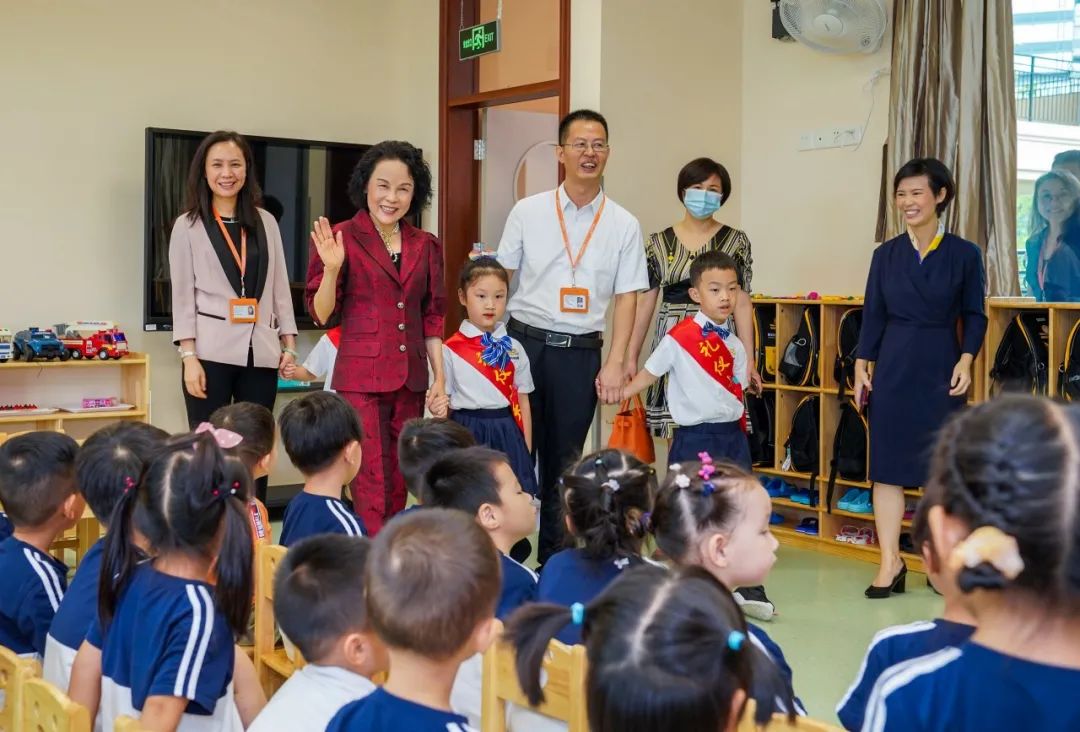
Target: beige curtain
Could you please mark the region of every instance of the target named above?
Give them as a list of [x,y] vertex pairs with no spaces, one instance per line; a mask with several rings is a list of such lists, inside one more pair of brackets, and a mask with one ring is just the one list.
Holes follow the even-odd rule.
[[885,156],[879,241],[901,233],[901,225],[892,202],[892,175],[909,159],[927,156],[939,158],[951,168],[958,184],[957,196],[947,212],[946,225],[951,231],[978,244],[984,251],[990,296],[1019,295],[1016,252],[1016,127],[1013,69],[1012,9],[1010,0],[894,0],[894,12],[889,141]]

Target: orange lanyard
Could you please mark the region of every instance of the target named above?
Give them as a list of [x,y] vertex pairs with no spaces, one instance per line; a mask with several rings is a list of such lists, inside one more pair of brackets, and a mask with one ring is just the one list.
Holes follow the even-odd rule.
[[606,204],[606,195],[604,195],[590,227],[575,258],[571,252],[569,238],[558,189],[555,189],[555,203],[565,249],[571,266],[572,284],[576,287],[576,269],[582,258],[597,226]]
[[238,252],[233,240],[226,227],[220,215],[215,208],[213,211],[215,218],[230,250],[240,270],[241,294],[242,298],[246,297],[244,281],[244,277],[246,269],[247,253],[247,236],[246,229],[241,228],[241,251]]

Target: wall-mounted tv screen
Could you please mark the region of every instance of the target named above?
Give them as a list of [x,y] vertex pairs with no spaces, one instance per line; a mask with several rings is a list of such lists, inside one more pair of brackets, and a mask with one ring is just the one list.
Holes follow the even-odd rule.
[[[278,218],[298,326],[303,329],[316,328],[305,309],[303,296],[308,262],[308,246],[311,223],[321,215],[336,223],[350,218],[357,212],[347,195],[348,181],[357,162],[370,145],[264,137],[244,134],[253,149],[255,174],[264,195],[264,207]],[[172,330],[171,293],[168,253],[169,239],[174,222],[183,210],[185,181],[190,164],[199,143],[209,133],[200,131],[146,128],[144,330]]]

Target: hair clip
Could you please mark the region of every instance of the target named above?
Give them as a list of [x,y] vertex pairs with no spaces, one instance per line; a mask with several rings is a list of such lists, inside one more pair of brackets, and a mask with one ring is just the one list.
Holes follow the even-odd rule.
[[616,492],[620,490],[620,486],[618,482],[614,479],[610,479],[602,483],[602,487],[610,488],[612,492]]
[[240,481],[234,481],[231,486],[230,495],[236,495],[237,492],[240,486]]
[[243,438],[240,434],[224,428],[215,428],[210,422],[202,422],[195,430],[195,434],[210,433],[220,448],[225,449],[234,448],[242,442]]
[[674,464],[670,464],[668,470],[676,472],[681,471],[682,467],[681,468],[681,464],[676,463]]
[[711,481],[707,481],[702,484],[702,495],[707,496],[712,495],[715,491],[715,486]]
[[124,476],[124,493],[127,493],[135,487],[135,483],[134,479],[130,476]]
[[950,568],[957,572],[965,568],[974,568],[984,563],[989,563],[1009,580],[1013,580],[1024,570],[1025,564],[1020,554],[1017,540],[996,527],[990,526],[983,526],[976,529],[963,541],[954,548],[949,560]]
[[698,474],[702,479],[707,481],[711,479],[712,475],[716,472],[715,466],[710,463],[704,463],[701,468],[698,472]]
[[646,512],[641,515],[639,521],[639,525],[643,533],[648,533],[651,528],[651,512]]
[[727,647],[734,652],[738,652],[742,647],[746,637],[743,632],[737,630],[733,630],[728,634],[727,641]]
[[689,476],[680,473],[674,477],[674,482],[677,487],[684,489],[689,488],[691,484],[691,480]]
[[708,452],[702,452],[698,454],[700,462],[704,465],[710,465],[713,461],[711,457]]
[[571,612],[571,620],[574,625],[580,626],[584,623],[585,608],[584,604],[577,602],[572,604],[570,608]]
[[219,489],[215,488],[211,490],[211,492],[214,497],[219,497],[220,493]]

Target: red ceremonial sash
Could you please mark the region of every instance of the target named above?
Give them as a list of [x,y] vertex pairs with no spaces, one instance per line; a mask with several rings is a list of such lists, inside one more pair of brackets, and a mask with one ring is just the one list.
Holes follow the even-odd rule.
[[[713,332],[706,338],[702,336],[702,328],[692,317],[688,317],[671,328],[668,333],[694,360],[702,369],[725,389],[743,403],[743,387],[735,381],[734,367],[734,357],[718,333]],[[745,408],[740,421],[742,429],[747,431]]]
[[481,336],[470,338],[458,331],[444,341],[444,345],[466,362],[471,364],[508,400],[514,420],[524,435],[524,427],[517,388],[515,384],[515,367],[513,361],[508,361],[506,369],[499,369],[484,362],[482,358],[483,347],[481,343]]
[[326,335],[332,344],[336,349],[340,347],[341,327],[337,326],[326,331]]

